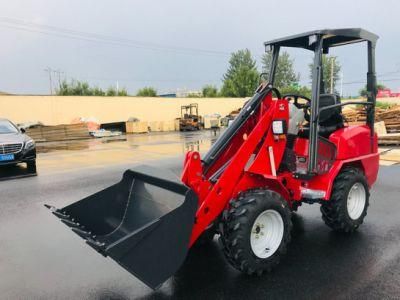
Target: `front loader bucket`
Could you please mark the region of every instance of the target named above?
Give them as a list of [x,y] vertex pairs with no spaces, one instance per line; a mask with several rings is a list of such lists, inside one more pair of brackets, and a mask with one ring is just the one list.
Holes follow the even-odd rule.
[[155,289],[176,272],[185,259],[189,246],[189,241],[194,223],[197,206],[197,195],[190,189],[177,180],[173,173],[146,166],[140,166],[132,170],[127,170],[124,174],[122,180],[118,183],[66,207],[59,209],[46,205],[64,224],[68,226],[91,246],[105,256],[109,256],[150,287]]

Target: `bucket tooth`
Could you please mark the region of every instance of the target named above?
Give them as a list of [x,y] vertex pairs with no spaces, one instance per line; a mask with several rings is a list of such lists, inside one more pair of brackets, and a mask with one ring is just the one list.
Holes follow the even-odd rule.
[[48,209],[56,216],[61,219],[69,219],[69,215],[66,214],[60,210],[53,206],[46,204],[43,205]]
[[50,210],[57,209],[55,207],[48,204],[44,204],[44,206]]
[[87,239],[92,237],[91,232],[89,232],[76,228],[71,228],[73,232],[74,232],[78,235],[84,239]]
[[61,223],[62,222],[66,225],[72,228],[80,228],[80,224],[67,219],[61,219]]
[[105,252],[105,248],[106,248],[104,243],[101,243],[90,238],[87,238],[86,241],[87,244],[89,245],[104,256],[108,256],[107,255]]
[[60,212],[56,210],[57,211],[52,211],[52,213],[56,216],[61,219],[68,220],[69,218],[69,216]]

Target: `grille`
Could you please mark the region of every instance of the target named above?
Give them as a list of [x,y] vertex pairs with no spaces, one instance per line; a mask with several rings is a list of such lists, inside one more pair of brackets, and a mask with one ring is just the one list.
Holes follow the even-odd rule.
[[0,144],[0,154],[12,154],[20,152],[22,149],[22,143],[17,143],[19,144]]

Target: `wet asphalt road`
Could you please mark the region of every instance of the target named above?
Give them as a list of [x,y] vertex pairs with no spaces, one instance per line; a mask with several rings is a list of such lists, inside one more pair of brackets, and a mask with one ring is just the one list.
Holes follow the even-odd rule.
[[[155,293],[112,261],[96,253],[45,209],[42,204],[47,203],[60,207],[75,201],[118,181],[126,165],[113,165],[100,169],[88,169],[66,172],[43,174],[33,177],[0,182],[0,299],[216,299],[318,299],[367,299],[400,298],[400,166],[381,167],[379,179],[372,192],[370,209],[366,221],[357,233],[350,236],[335,233],[325,226],[321,220],[318,206],[303,205],[293,217],[294,224],[293,237],[286,257],[271,274],[259,278],[245,276],[230,267],[223,257],[217,241],[201,248],[193,248],[180,271]],[[178,175],[181,162],[180,158],[152,162],[159,166],[173,169]]]

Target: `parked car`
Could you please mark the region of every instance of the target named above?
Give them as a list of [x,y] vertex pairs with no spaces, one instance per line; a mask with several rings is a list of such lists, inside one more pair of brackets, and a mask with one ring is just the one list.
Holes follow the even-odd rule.
[[0,167],[6,165],[15,165],[21,163],[26,163],[29,172],[36,172],[36,146],[34,140],[25,134],[25,129],[20,129],[14,124],[10,121],[6,119],[0,119]]

